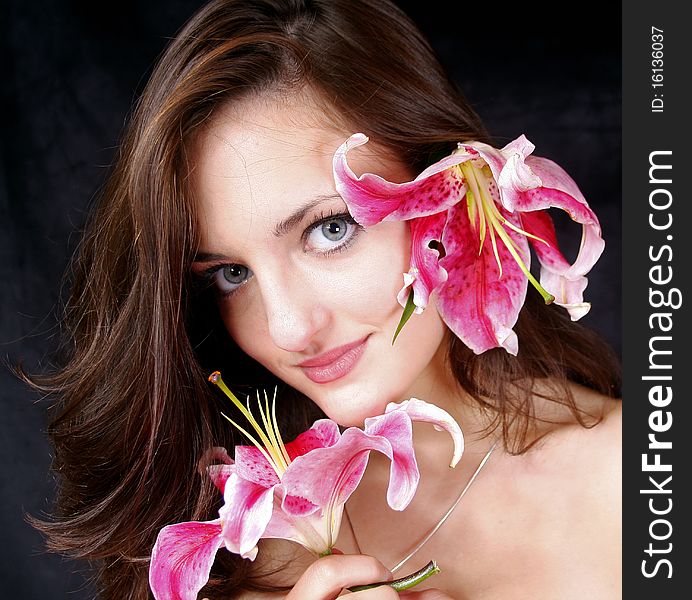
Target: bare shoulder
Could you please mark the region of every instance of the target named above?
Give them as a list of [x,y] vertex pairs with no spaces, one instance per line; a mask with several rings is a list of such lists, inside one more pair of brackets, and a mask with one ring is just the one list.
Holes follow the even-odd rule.
[[573,392],[576,403],[592,419],[586,427],[578,423],[568,423],[554,428],[536,450],[542,464],[551,464],[551,479],[560,481],[565,490],[571,490],[573,497],[600,525],[609,530],[618,526],[620,521],[622,478],[622,404],[620,400],[608,397],[586,388],[574,385]]
[[[569,417],[549,427],[544,442],[539,444],[538,452],[546,453],[560,463],[569,462],[577,468],[582,464],[585,469],[592,470],[597,464],[609,469],[619,470],[621,464],[622,422],[622,401],[601,394],[595,391],[575,384],[571,389],[575,403],[583,416],[583,423],[578,423],[570,413]],[[563,413],[568,409],[562,408]]]
[[[612,525],[615,521],[611,518],[616,517],[619,524],[621,497],[622,475],[622,402],[611,398],[601,397],[602,415],[601,421],[591,428],[579,428],[573,435],[573,444],[579,444],[578,454],[583,461],[585,474],[590,472],[591,476],[583,479],[591,486],[587,490],[594,504],[606,509],[603,514]],[[589,390],[582,393],[591,395],[595,393]]]
[[[479,502],[475,510],[472,533],[468,537],[478,540],[474,556],[484,581],[492,581],[501,592],[482,596],[497,598],[589,598],[595,600],[613,600],[621,597],[621,415],[620,402],[576,385],[571,391],[577,406],[593,417],[586,428],[573,419],[569,410],[547,405],[537,418],[544,418],[544,435],[526,452],[516,455],[504,453],[497,456],[474,490]],[[539,397],[538,409],[544,408]],[[500,573],[497,564],[504,565]]]
[[[602,421],[590,430],[585,430],[582,434],[584,438],[588,437],[593,443],[589,450],[591,458],[596,466],[596,471],[600,476],[600,485],[593,491],[612,506],[617,507],[621,506],[622,484],[622,401],[607,398],[604,402],[604,412]],[[618,511],[618,524],[620,515]]]
[[622,404],[620,400],[604,396],[592,390],[579,386],[574,386],[574,396],[578,406],[585,407],[588,413],[598,419],[595,425],[589,427],[573,426],[570,433],[574,443],[579,443],[583,454],[591,456],[596,462],[609,464],[610,467],[619,469],[621,462],[622,428]]
[[[587,428],[577,423],[566,423],[556,427],[527,454],[532,492],[541,499],[540,514],[544,527],[542,533],[546,547],[551,547],[555,556],[560,556],[562,561],[554,567],[555,573],[574,568],[574,581],[587,579],[595,586],[591,598],[620,598],[622,515],[622,434],[621,430],[622,416],[621,402],[584,388],[576,388],[572,391],[579,407],[589,407],[589,413],[599,420]],[[570,567],[575,556],[579,556],[581,562]],[[565,540],[569,540],[569,551],[565,547]]]

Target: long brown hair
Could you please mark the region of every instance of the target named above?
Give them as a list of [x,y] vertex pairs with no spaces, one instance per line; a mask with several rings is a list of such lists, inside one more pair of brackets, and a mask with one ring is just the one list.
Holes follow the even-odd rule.
[[[55,373],[26,379],[56,402],[50,428],[60,486],[53,519],[36,524],[46,533],[51,549],[94,562],[102,598],[141,599],[148,597],[148,557],[160,527],[175,521],[214,519],[220,497],[205,478],[194,478],[198,461],[211,446],[232,447],[236,442],[205,379],[208,371],[221,367],[232,386],[265,388],[274,383],[269,374],[237,350],[225,332],[206,292],[196,292],[190,282],[190,266],[197,246],[194,205],[187,183],[190,141],[220,105],[259,94],[311,86],[340,117],[394,152],[416,173],[452,149],[458,140],[490,141],[478,117],[444,73],[424,37],[399,9],[383,0],[213,0],[190,20],[162,57],[134,111],[100,204],[92,215],[70,272],[72,292],[66,308],[64,366]],[[573,380],[610,395],[618,394],[617,364],[607,346],[587,330],[573,325],[558,311],[535,302],[530,296],[517,326],[522,348],[516,359],[499,350],[475,356],[456,339],[450,344],[450,360],[461,385],[481,404],[494,412],[510,446],[518,453],[526,448],[526,431],[531,418],[531,381],[539,376],[559,383],[550,398],[568,405],[581,420],[581,412],[569,393],[566,382]],[[209,590],[228,595],[243,587],[262,586],[251,578],[247,562],[220,551]],[[314,405],[283,385],[281,399],[291,399],[291,418],[283,417],[289,436],[305,427],[314,416]]]

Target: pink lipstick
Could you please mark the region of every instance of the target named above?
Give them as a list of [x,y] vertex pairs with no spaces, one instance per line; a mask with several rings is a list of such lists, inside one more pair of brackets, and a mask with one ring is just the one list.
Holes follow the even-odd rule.
[[322,384],[331,382],[346,376],[356,365],[365,350],[369,335],[361,339],[351,343],[337,347],[319,355],[298,364],[308,378],[314,382]]

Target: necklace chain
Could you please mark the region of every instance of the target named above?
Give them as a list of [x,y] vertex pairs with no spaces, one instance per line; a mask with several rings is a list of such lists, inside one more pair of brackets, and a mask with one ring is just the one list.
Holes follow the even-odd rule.
[[[496,447],[498,442],[496,441],[490,448],[483,458],[465,486],[457,497],[445,513],[438,521],[421,539],[408,553],[405,557],[398,562],[390,571],[394,573],[398,570],[420,550],[435,534],[449,517],[460,502],[482,469],[485,465]],[[352,522],[345,507],[344,512],[348,520],[352,535],[358,552],[362,554],[362,551],[356,537]]]

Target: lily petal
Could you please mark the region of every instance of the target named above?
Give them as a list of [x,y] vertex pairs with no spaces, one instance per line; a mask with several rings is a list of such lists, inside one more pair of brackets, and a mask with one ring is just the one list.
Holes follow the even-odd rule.
[[235,464],[237,472],[241,478],[259,485],[266,488],[269,488],[280,483],[280,480],[276,472],[259,449],[253,446],[236,446],[235,451]]
[[[574,263],[566,269],[563,265],[552,270],[573,281],[589,272],[603,252],[605,244],[601,236],[601,228],[597,217],[588,205],[576,184],[563,169],[552,161],[541,157],[530,157],[527,161],[534,172],[539,175],[544,185],[539,189],[529,190],[518,195],[517,207],[522,213],[522,220],[526,223],[526,218],[531,219],[535,217],[535,212],[553,207],[566,211],[572,220],[582,225],[582,243],[577,257]],[[545,252],[540,259],[543,265],[550,266],[550,255]],[[556,238],[552,244],[553,248],[558,247]],[[539,246],[534,244],[535,250],[539,252]]]
[[317,448],[330,447],[337,443],[341,435],[339,431],[338,426],[335,422],[328,419],[320,419],[314,423],[310,429],[296,437],[293,441],[286,444],[286,450],[291,460],[292,460]]
[[215,485],[223,495],[224,494],[226,482],[230,476],[235,470],[235,465],[223,464],[217,464],[207,467],[207,472]]
[[360,481],[367,465],[368,455],[371,450],[377,450],[392,460],[393,456],[392,446],[384,437],[368,435],[358,428],[352,427],[344,432],[337,444],[328,448],[319,448],[294,460],[282,479],[282,483],[288,494],[305,498],[317,506],[325,507],[331,503],[338,505],[345,503]]
[[221,519],[223,523],[223,540],[227,549],[253,561],[257,553],[257,543],[267,527],[272,515],[274,490],[241,478],[237,472],[231,474],[226,483],[224,497],[225,502],[220,511]]
[[284,494],[281,504],[281,508],[283,512],[290,514],[296,517],[304,517],[314,513],[320,508],[305,498],[287,493]]
[[[523,134],[499,150],[485,143],[473,142],[471,148],[476,149],[490,167],[500,191],[500,201],[506,210],[513,212],[520,201],[519,193],[543,186],[542,178],[532,170],[526,160],[536,147]],[[462,145],[468,148],[467,144]]]
[[412,181],[404,183],[393,183],[369,172],[357,177],[347,163],[346,156],[349,150],[367,143],[368,139],[364,134],[358,133],[353,135],[337,149],[333,159],[333,169],[336,189],[346,203],[353,218],[362,226],[370,226],[383,221],[399,221],[436,214],[457,203],[465,194],[465,184],[458,170],[450,168],[473,158],[465,153],[453,154],[430,166]]
[[[451,436],[454,446],[453,456],[450,463],[450,467],[455,467],[461,458],[464,450],[464,439],[462,431],[455,419],[446,411],[436,405],[414,398],[397,403],[389,403],[385,410],[385,414],[397,411],[404,411],[412,421],[431,423],[435,428],[440,431],[444,430]],[[369,420],[366,420],[366,431],[370,431],[367,424]]]
[[330,523],[321,511],[306,515],[294,515],[281,509],[281,500],[278,493],[275,497],[275,505],[272,517],[262,537],[269,538],[286,539],[297,543],[303,546],[314,554],[322,554],[332,547],[338,534],[343,505],[336,511]]
[[575,272],[574,267],[567,261],[558,248],[556,234],[552,220],[546,211],[537,211],[523,214],[522,221],[526,230],[544,241],[531,240],[532,245],[541,264],[541,285],[555,297],[555,303],[567,309],[571,317],[575,321],[587,314],[590,308],[590,304],[583,301],[583,293],[588,283],[587,278]]
[[[442,235],[447,218],[447,211],[433,215],[410,220],[411,242],[411,252],[409,278],[405,278],[405,285],[398,294],[397,298],[401,306],[405,306],[408,296],[408,286],[413,285],[416,313],[420,314],[427,305],[431,293],[447,280],[448,275],[445,269],[440,266],[440,250]],[[433,242],[438,242],[438,247],[430,247]]]
[[[477,354],[496,347],[502,347],[515,356],[518,351],[518,341],[513,329],[524,301],[528,283],[526,278],[504,244],[497,243],[497,251],[502,268],[501,274],[490,237],[486,235],[480,255],[478,251],[478,235],[471,223],[465,206],[459,205],[451,209],[443,237],[446,255],[439,263],[448,273],[448,280],[440,290],[437,300],[438,310],[449,329]],[[524,255],[524,263],[529,266],[528,244],[525,237],[511,231],[506,232]],[[517,218],[498,207],[508,221],[517,222]]]
[[166,526],[160,531],[152,552],[149,574],[149,582],[155,598],[159,600],[196,600],[198,593],[208,581],[210,572],[216,553],[223,545],[221,520],[217,519],[209,522],[186,522]]
[[376,417],[366,418],[365,423],[365,433],[372,436],[381,436],[387,439],[391,445],[392,452],[389,483],[387,491],[387,502],[393,510],[403,510],[411,501],[417,488],[420,476],[413,447],[411,419],[405,411],[397,410]]
[[[198,470],[202,475],[206,472],[211,478],[213,482],[222,494],[224,490],[225,482],[232,469],[230,470],[226,469],[226,466],[233,465],[234,461],[229,456],[226,449],[222,447],[213,447],[205,452],[205,453],[198,463]],[[220,461],[222,464],[211,464],[215,461]]]

